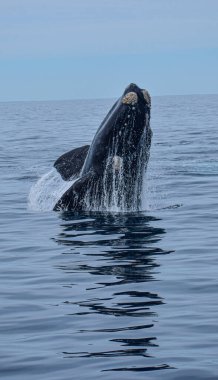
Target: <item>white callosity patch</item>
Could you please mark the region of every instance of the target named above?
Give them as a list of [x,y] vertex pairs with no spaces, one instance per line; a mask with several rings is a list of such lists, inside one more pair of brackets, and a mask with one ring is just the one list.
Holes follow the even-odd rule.
[[122,157],[115,155],[113,158],[113,168],[117,171],[123,170],[122,169],[123,161]]
[[136,93],[134,92],[130,92],[128,93],[123,97],[122,102],[124,104],[135,105],[137,103],[138,99],[138,97]]

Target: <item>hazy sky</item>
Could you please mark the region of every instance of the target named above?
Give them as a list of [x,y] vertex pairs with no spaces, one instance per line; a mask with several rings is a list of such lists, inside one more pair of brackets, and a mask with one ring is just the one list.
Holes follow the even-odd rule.
[[117,97],[128,83],[135,82],[140,86],[148,88],[152,95],[203,93],[218,93],[218,0],[0,0],[0,101],[10,100],[59,99]]

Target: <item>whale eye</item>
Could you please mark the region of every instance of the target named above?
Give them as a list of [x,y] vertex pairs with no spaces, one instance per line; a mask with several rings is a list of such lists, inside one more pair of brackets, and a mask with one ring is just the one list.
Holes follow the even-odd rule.
[[143,95],[145,100],[148,104],[150,107],[151,105],[151,99],[150,95],[148,91],[144,89],[145,90],[142,90]]
[[134,105],[137,103],[138,99],[138,97],[136,93],[134,92],[130,92],[128,93],[123,97],[122,102],[123,104]]

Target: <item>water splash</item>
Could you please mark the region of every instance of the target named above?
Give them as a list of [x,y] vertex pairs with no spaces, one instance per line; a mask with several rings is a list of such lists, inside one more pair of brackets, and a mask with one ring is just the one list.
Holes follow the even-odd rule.
[[31,187],[28,199],[28,209],[35,211],[51,211],[58,200],[68,188],[72,185],[74,181],[69,181],[67,182],[62,180],[61,176],[57,173],[56,169],[52,169],[52,170],[45,174]]
[[[114,163],[113,157],[109,156],[107,162],[106,169],[104,173],[103,190],[103,196],[99,197],[100,191],[101,191],[99,182],[95,179],[94,182],[86,192],[85,197],[86,210],[91,211],[110,212],[115,213],[131,211],[126,208],[126,200],[123,194],[124,189],[123,174],[123,161],[120,161],[118,169]],[[163,176],[164,168],[160,168],[161,163],[156,163],[152,159],[146,171],[142,167],[142,184],[138,183],[134,188],[132,209],[135,210],[137,195],[140,191],[140,211],[153,211],[158,209],[162,209],[176,206],[173,204],[169,204],[169,200],[167,195],[161,187],[159,181],[160,176]],[[56,203],[75,181],[76,180],[64,182],[58,172],[54,169],[41,176],[38,180],[31,188],[28,198],[28,208],[33,211],[52,211]],[[111,180],[107,186],[110,171],[112,171]]]
[[[102,174],[90,176],[81,188],[81,192],[79,201],[81,205],[81,210],[107,212],[134,212],[148,209],[147,195],[150,191],[149,187],[143,184],[149,182],[145,178],[145,172],[149,157],[150,142],[146,128],[136,148],[132,145],[134,129],[134,119],[132,120],[133,126],[129,129],[125,128],[122,132],[115,130],[112,137],[111,146],[103,164],[103,169]],[[39,211],[51,211],[65,192],[72,186],[75,181],[63,181],[58,173],[53,169],[41,177],[36,184],[32,186],[29,196],[29,209]],[[73,198],[76,210],[78,200]],[[142,196],[142,192],[146,192],[146,196]],[[71,209],[75,209],[73,203]]]
[[136,149],[132,143],[133,140],[132,133],[134,133],[134,118],[133,120],[133,126],[129,129],[124,129],[121,134],[120,130],[114,132],[111,143],[111,147],[105,160],[103,173],[97,177],[95,176],[89,181],[82,200],[82,208],[89,211],[114,212],[132,212],[141,210],[141,198],[143,179],[149,156],[150,140],[149,142],[146,130],[141,137],[141,139]]

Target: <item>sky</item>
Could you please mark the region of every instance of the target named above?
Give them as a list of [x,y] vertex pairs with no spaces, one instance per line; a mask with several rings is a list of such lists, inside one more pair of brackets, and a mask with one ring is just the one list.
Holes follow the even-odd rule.
[[218,0],[0,0],[0,101],[31,100],[56,100],[90,98],[106,98],[117,97],[129,83],[134,82],[143,88],[147,88],[152,95],[207,94],[218,93]]

